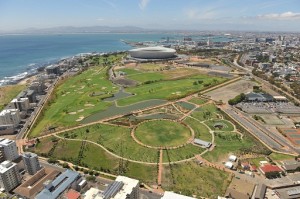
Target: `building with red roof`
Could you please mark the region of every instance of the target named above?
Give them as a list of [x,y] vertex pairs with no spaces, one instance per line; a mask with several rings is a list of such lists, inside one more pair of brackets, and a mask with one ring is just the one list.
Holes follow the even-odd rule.
[[80,196],[80,193],[72,189],[71,189],[65,194],[65,198],[68,199],[76,199],[80,198],[81,194]]
[[281,173],[282,171],[278,166],[269,164],[266,164],[266,165],[259,167],[259,169],[261,172],[262,173],[265,175],[267,174],[265,173],[269,173],[276,172]]

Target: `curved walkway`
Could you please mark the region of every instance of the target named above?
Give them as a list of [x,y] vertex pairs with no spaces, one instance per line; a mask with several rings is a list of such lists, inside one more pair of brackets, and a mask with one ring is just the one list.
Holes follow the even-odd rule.
[[[65,138],[57,135],[53,135],[56,137],[60,139],[62,139],[72,141],[85,141],[87,142],[98,146],[104,150],[109,154],[116,158],[118,158],[127,161],[135,163],[150,165],[157,165],[157,162],[146,162],[134,160],[122,157],[114,153],[113,153],[107,149],[102,145],[92,141],[88,140],[77,139]],[[191,157],[193,158],[183,159],[185,160],[174,161],[170,162],[170,165],[171,164],[181,163],[189,161],[195,159],[195,157]],[[167,165],[169,162],[164,162],[163,165]]]
[[[135,131],[137,127],[136,125],[131,131],[131,136],[134,141],[140,145],[144,147],[160,150],[161,149],[166,149],[170,150],[180,148],[186,146],[188,144],[192,143],[194,139],[195,135],[195,133],[193,129],[188,125],[181,122],[179,123],[187,127],[188,127],[191,133],[191,137],[189,138],[187,142],[181,145],[175,146],[164,146],[158,147],[147,145],[143,143],[135,137]],[[174,120],[162,119],[155,119],[158,120],[165,120],[172,121]],[[139,125],[146,122],[150,122],[149,121],[145,121],[139,124]],[[152,120],[150,121],[154,121],[156,120]]]

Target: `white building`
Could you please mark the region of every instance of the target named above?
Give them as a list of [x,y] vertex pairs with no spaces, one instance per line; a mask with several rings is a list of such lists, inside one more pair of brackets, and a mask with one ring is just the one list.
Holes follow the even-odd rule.
[[0,112],[0,125],[14,125],[14,127],[18,126],[18,124],[19,124],[21,120],[20,115],[20,113],[18,109],[6,109]]
[[10,191],[16,187],[21,183],[21,178],[16,164],[9,161],[5,161],[0,164],[0,185],[1,189],[3,189],[8,192]]
[[0,147],[4,148],[3,149],[4,154],[4,158],[7,160],[12,161],[18,158],[19,156],[17,147],[15,141],[7,139],[1,138],[0,139]]
[[131,57],[137,59],[153,60],[160,59],[168,59],[176,57],[175,52],[176,54],[176,50],[170,48],[166,48],[161,46],[157,46],[153,47],[148,47],[133,49],[128,51]]
[[28,98],[16,98],[12,100],[10,104],[11,107],[15,109],[18,109],[20,111],[28,111],[26,110],[30,109],[30,105],[29,100]]
[[194,199],[193,197],[189,197],[184,195],[177,194],[173,192],[165,191],[163,197],[160,199]]
[[38,156],[36,154],[28,152],[27,152],[23,154],[22,153],[22,158],[25,166],[25,170],[31,175],[33,175],[38,172],[41,168],[38,158]]
[[84,195],[84,199],[139,199],[139,181],[137,180],[122,176],[118,176],[114,182],[108,186],[104,192],[103,193],[99,190],[94,188],[89,189]]

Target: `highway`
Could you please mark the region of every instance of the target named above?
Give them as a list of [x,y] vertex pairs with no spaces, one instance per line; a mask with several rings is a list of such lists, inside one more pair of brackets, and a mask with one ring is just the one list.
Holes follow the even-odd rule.
[[260,130],[254,125],[247,120],[241,115],[236,112],[230,108],[222,110],[226,113],[243,126],[249,131],[252,133],[263,142],[271,148],[279,151],[286,152],[288,151],[282,151],[282,147],[284,147],[278,143],[264,133]]

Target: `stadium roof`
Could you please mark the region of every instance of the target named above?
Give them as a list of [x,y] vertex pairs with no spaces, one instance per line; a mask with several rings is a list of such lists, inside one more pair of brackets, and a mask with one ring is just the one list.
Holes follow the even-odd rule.
[[162,52],[170,52],[175,53],[176,51],[176,50],[169,48],[168,48],[161,46],[153,46],[155,47],[150,47],[138,48],[130,50],[129,51],[129,52],[142,51],[149,51],[153,52],[157,51]]

